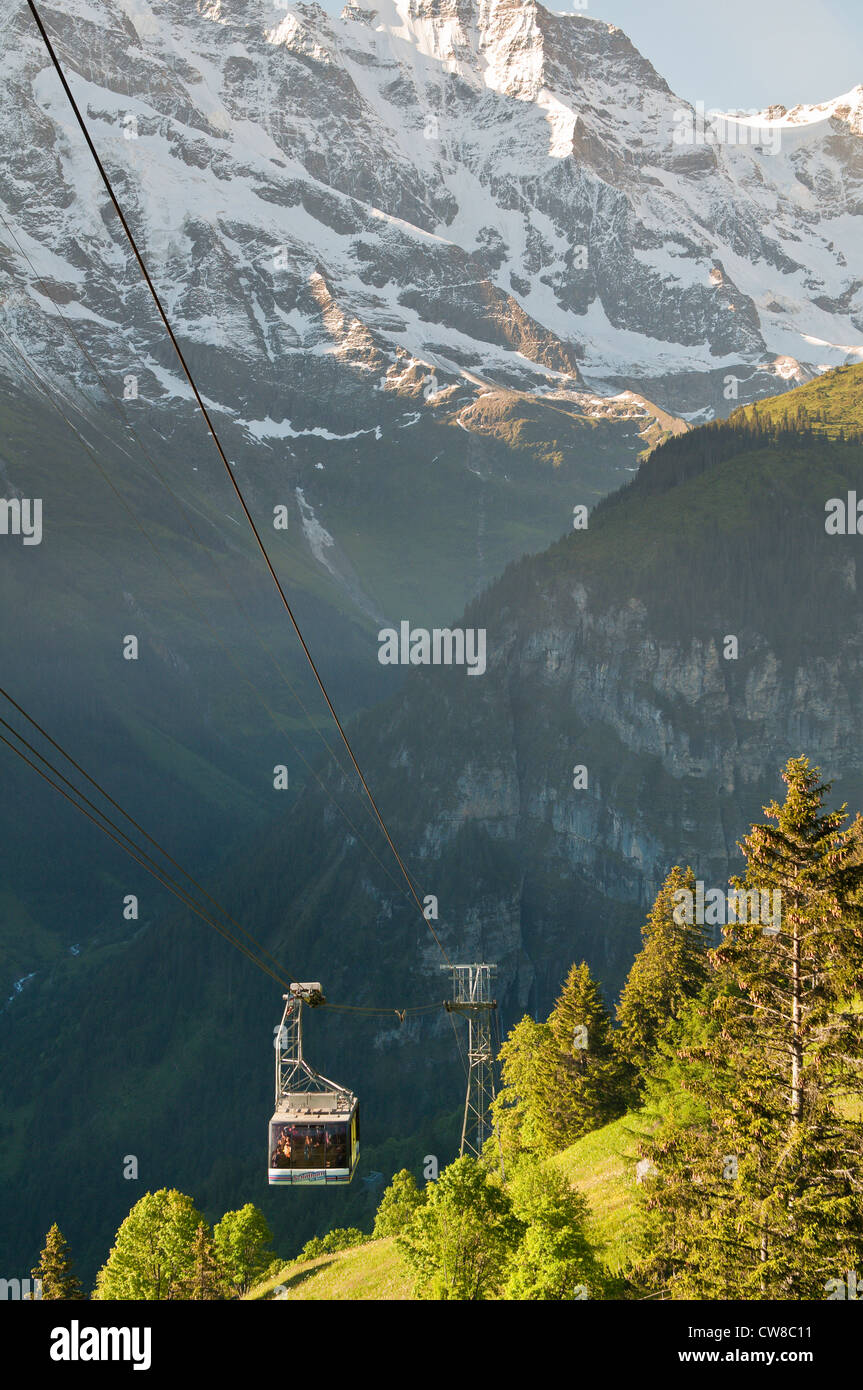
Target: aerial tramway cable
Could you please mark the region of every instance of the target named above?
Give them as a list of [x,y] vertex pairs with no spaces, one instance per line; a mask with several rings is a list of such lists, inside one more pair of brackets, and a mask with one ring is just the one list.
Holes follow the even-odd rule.
[[[252,962],[286,988],[291,981],[271,970],[262,957],[268,957],[277,970],[285,969],[249,931],[230,913],[75,760],[6,690],[0,687],[0,693],[61,755],[82,776],[217,909],[219,913],[252,943],[253,951],[190,895],[188,890],[174,879],[166,868],[158,862],[103,810],[93,802],[42,753],[1,716],[0,725],[51,771],[53,778],[1,733],[0,741],[36,772],[110,839],[207,923],[245,954]],[[382,1007],[342,1005],[328,1002],[323,1006],[333,1010],[389,1016],[422,1013],[440,1008],[439,1002],[400,1009]]]
[[[94,450],[59,404],[49,383],[45,382],[18,344],[0,324],[0,333],[20,359],[40,390],[78,440],[100,474],[161,562],[210,630],[217,643],[260,701],[279,733],[288,740],[292,749],[342,816],[352,832],[377,862],[382,871],[400,892],[405,892],[403,885],[397,881],[336,798],[281,724],[262,692],[242,669],[229,647],[224,643],[168,560],[162,553],[101,464]],[[269,653],[286,686],[311,721],[311,715],[290,684],[264,641],[258,633],[258,640]],[[344,775],[344,768],[321,734],[322,741]],[[213,562],[218,575],[220,568]],[[174,496],[166,482],[166,489]],[[0,212],[0,221],[5,221]],[[234,593],[228,583],[229,592]]]
[[[0,693],[105,799],[152,845],[211,902],[228,921],[232,922],[277,969],[283,969],[282,965],[190,874],[186,871],[170,853],[156,840],[93,778],[4,689],[0,686]],[[99,815],[151,863],[157,863],[121,829],[77,787],[67,778],[41,753],[4,719],[0,716],[0,724],[10,732],[42,762],[87,805]]]
[[[342,775],[346,777],[345,767],[287,676],[274,653],[243,606],[229,579],[214,553],[198,532],[182,500],[174,491],[111,391],[97,363],[65,314],[49,283],[39,273],[15,232],[0,209],[0,220],[29,266],[42,291],[51,301],[58,316],[93,370],[123,428],[129,431],[146,463],[183,515],[192,535],[209,559],[217,576],[225,586],[259,645],[269,658],[277,674],[308,720],[310,728],[323,745]],[[199,613],[221,648],[256,696],[280,734],[286,738],[296,754],[340,813],[352,831],[398,890],[405,893],[404,884],[397,881],[358,829],[317,772],[281,724],[259,687],[241,667],[230,649],[221,640],[217,632],[136,516],[133,508],[121,494],[78,429],[62,410],[50,385],[42,379],[20,347],[1,327],[2,333],[40,388],[88,453],[99,472],[150,545],[168,569],[175,581]],[[374,813],[364,797],[360,802],[374,823]]]
[[451,963],[440,940],[426,916],[411,877],[394,842],[360,766],[314,661],[222,445],[214,424],[176,337],[151,277],[75,99],[34,1],[28,0],[28,4],[74,114],[145,281],[228,476],[232,486],[331,715],[389,846],[398,863],[416,905],[447,964]]
[[[222,913],[224,917],[230,921],[245,935],[251,940],[260,952],[268,957],[277,970],[283,968],[280,962],[258,942],[221,905],[198,881],[175,860],[171,854],[140,825],[106,790],[98,781],[94,778],[37,722],[7,691],[0,687],[0,693],[15,709],[21,715],[81,774],[109,802],[152,844]],[[19,357],[41,391],[58,412],[63,420],[74,434],[91,458],[98,470],[157,554],[161,555],[158,549],[130,508],[109,477],[102,468],[94,452],[84,437],[58,404],[49,385],[44,382],[25,354],[1,325],[0,332]],[[116,824],[83,795],[79,788],[75,787],[40,753],[31,745],[4,720],[0,719],[0,723],[5,727],[49,767],[54,774],[58,777],[112,826],[114,830],[131,844],[135,843]],[[437,1009],[441,1005],[437,1003],[410,1007],[406,1009],[384,1008],[377,1006],[353,1006],[327,1003],[326,1007],[340,1011],[347,1011],[365,1014],[390,1016],[394,1013],[403,1020],[405,1013],[415,1014]],[[340,805],[329,792],[310,764],[303,758],[310,770],[320,783],[323,789],[331,798],[344,817],[348,825],[377,861],[385,874],[395,883],[385,865],[383,865],[372,846],[368,844]],[[187,897],[177,893],[168,878],[161,876],[164,871],[163,866],[159,866],[161,872],[153,875],[165,886],[189,906],[193,906]],[[229,932],[221,931],[227,940],[243,949],[242,944],[235,940]],[[137,855],[128,850],[126,845],[120,845],[139,863],[144,867],[149,868]],[[272,711],[266,703],[263,696],[259,696],[276,724],[279,727]],[[184,593],[189,593],[178,576],[173,575]],[[19,756],[35,770],[40,771],[30,761],[19,752]],[[198,913],[211,925],[216,926],[206,914]],[[260,965],[260,962],[247,951],[245,952],[254,963]],[[115,835],[106,832],[114,842],[120,844]],[[100,829],[105,829],[89,815],[86,817],[98,825]],[[283,984],[287,982],[277,975],[272,976]],[[56,785],[50,779],[42,774],[45,780],[51,785]],[[213,628],[218,643],[224,647]],[[7,746],[12,747],[8,740],[2,739]],[[66,798],[76,805],[72,798],[67,796]],[[228,649],[224,648],[230,658],[231,654]],[[299,750],[295,749],[299,756],[303,757]],[[142,853],[140,846],[134,847]],[[62,789],[55,786],[56,791]]]
[[[193,911],[240,950],[261,969],[282,985],[286,982],[255,957],[243,943],[237,940],[213,919],[142,850],[102,812],[77,789],[41,754],[35,754],[60,780],[64,782],[106,822],[107,826],[100,821],[77,800],[65,790],[4,735],[0,734],[0,742],[8,747],[82,814]],[[16,738],[35,751],[19,734],[11,730]],[[11,728],[5,721],[0,721],[7,728]]]

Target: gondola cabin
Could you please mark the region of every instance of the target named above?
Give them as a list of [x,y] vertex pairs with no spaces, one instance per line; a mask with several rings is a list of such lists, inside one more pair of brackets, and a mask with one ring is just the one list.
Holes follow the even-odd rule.
[[357,1099],[349,1092],[333,1090],[289,1094],[281,1097],[269,1126],[269,1185],[304,1186],[351,1183],[359,1157],[359,1107]]
[[321,1075],[303,1057],[302,1007],[321,1007],[326,1002],[319,982],[295,982],[290,985],[280,1026],[276,1029],[275,1110],[268,1127],[268,1183],[279,1186],[301,1186],[347,1184],[352,1180],[359,1158],[359,1104],[353,1092]]

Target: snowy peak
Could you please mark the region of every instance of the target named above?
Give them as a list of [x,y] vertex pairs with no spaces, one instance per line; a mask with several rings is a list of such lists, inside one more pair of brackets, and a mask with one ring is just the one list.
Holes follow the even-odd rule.
[[[701,419],[863,354],[863,88],[819,105],[726,118],[719,137],[678,97],[617,27],[578,13],[558,16],[531,0],[379,0],[330,16],[317,4],[280,5],[256,0],[70,0],[51,19],[74,89],[184,336],[224,362],[224,392],[253,365],[261,396],[248,418],[274,418],[272,398],[288,382],[338,378],[352,399],[359,377],[368,389],[407,360],[473,384],[554,393],[588,385],[604,397],[634,389],[670,412]],[[0,198],[21,245],[58,286],[93,347],[122,366],[141,357],[166,394],[177,387],[152,360],[149,334],[129,325],[138,277],[112,224],[101,219],[98,180],[28,17],[11,20],[22,41],[8,48]],[[11,244],[5,264],[13,283],[0,314],[30,326],[49,356],[57,350],[57,319],[24,253]],[[759,146],[759,126],[778,137]]]
[[557,16],[533,0],[380,0],[372,10],[350,3],[343,12],[343,20],[366,26],[391,44],[394,58],[404,45],[447,72],[518,99],[536,100],[543,88],[561,83],[571,93],[590,84],[590,75],[599,69],[616,85],[627,82],[631,89],[649,87],[668,92],[669,88],[618,27],[578,14]]
[[847,126],[850,134],[863,135],[863,85],[858,85],[849,92],[824,103],[806,105],[801,103],[788,110],[782,105],[773,105],[758,113],[747,117],[752,123],[767,126],[790,127],[811,126],[834,120]]
[[343,13],[346,20],[364,25],[378,37],[375,47],[380,54],[387,48],[395,61],[409,62],[411,54],[425,60],[442,74],[455,75],[473,85],[484,85],[515,96],[524,93],[534,97],[542,84],[543,48],[537,5],[516,0],[380,0],[372,11],[349,4]]

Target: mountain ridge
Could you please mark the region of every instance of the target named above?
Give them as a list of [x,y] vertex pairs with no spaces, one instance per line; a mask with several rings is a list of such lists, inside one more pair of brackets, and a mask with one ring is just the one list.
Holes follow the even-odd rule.
[[[853,233],[860,210],[859,103],[838,100],[766,120],[783,144],[772,154],[735,140],[674,143],[681,113],[695,116],[614,25],[501,0],[452,7],[438,0],[328,16],[317,6],[291,7],[281,19],[264,5],[202,6],[190,15],[171,2],[158,14],[142,0],[76,0],[69,14],[57,17],[63,54],[89,111],[93,130],[190,348],[209,363],[214,406],[246,432],[264,420],[301,368],[328,429],[359,387],[365,413],[375,413],[368,389],[377,375],[414,358],[465,383],[477,369],[493,384],[546,391],[589,381],[600,397],[628,387],[696,420],[729,412],[728,375],[741,398],[764,395],[860,351],[862,265]],[[183,392],[156,339],[139,317],[139,299],[122,246],[81,212],[75,188],[96,188],[27,26],[12,84],[46,151],[30,170],[11,160],[2,195],[24,241],[51,245],[54,272],[91,342],[117,371],[138,359],[156,405],[181,406]],[[27,304],[31,333],[51,343],[51,315],[17,255],[12,255],[17,291],[6,312]],[[250,391],[226,353],[228,326],[257,380]],[[338,391],[328,408],[327,371],[341,360]],[[45,203],[66,209],[63,222],[33,215]]]

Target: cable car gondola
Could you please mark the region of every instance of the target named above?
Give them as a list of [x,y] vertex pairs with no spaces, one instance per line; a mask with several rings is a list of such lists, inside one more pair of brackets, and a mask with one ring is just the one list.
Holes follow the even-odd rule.
[[291,983],[281,1023],[276,1034],[276,1088],[275,1111],[269,1123],[268,1180],[270,1185],[293,1185],[348,1184],[352,1179],[358,1162],[360,1133],[358,1100],[352,1092],[320,1075],[304,1059],[302,1053],[302,1009],[304,1002],[311,1007],[326,1003],[319,982]]

